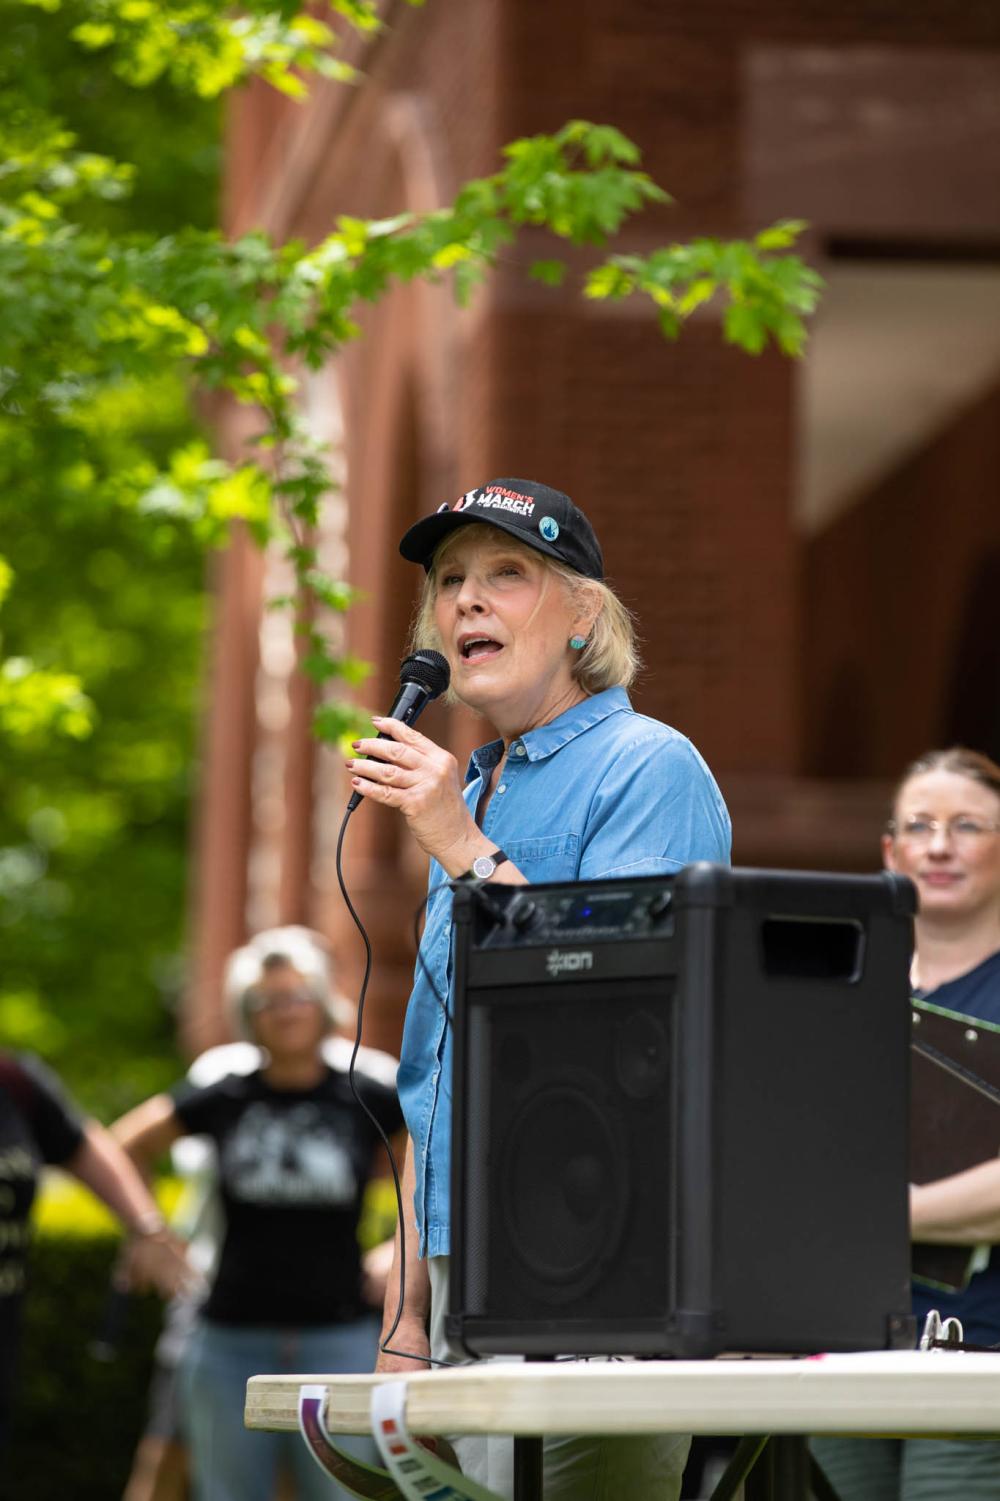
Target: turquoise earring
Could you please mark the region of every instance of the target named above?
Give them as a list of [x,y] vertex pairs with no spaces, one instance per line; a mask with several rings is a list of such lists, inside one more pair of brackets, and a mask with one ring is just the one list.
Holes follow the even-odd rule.
[[582,650],[587,645],[587,638],[579,635],[574,635],[569,638],[569,645],[573,650],[578,651]]

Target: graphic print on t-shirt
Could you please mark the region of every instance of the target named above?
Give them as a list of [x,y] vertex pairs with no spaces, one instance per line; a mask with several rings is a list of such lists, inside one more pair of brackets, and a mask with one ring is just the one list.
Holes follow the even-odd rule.
[[349,1154],[316,1104],[305,1102],[286,1109],[258,1101],[248,1107],[222,1148],[222,1170],[227,1190],[234,1200],[267,1205],[297,1204],[321,1206],[351,1204],[359,1188]]
[[39,1159],[21,1145],[7,1146],[0,1139],[0,1299],[22,1293],[25,1281],[24,1255],[29,1241],[28,1214],[33,1197]]

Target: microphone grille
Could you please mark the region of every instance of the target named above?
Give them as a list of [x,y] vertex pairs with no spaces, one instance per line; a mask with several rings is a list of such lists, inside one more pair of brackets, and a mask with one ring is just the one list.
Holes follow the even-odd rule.
[[435,698],[447,689],[450,679],[450,669],[446,658],[437,651],[426,649],[409,655],[402,663],[400,670],[400,683],[417,682],[427,690],[431,698]]

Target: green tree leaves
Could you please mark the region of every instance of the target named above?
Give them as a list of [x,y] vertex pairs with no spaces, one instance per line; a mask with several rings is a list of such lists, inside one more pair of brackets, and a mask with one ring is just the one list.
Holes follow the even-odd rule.
[[50,734],[59,734],[80,740],[89,734],[93,724],[93,705],[83,692],[80,678],[76,675],[40,669],[28,658],[8,657],[0,666],[0,734],[29,746],[44,743]]
[[724,337],[750,354],[759,354],[772,339],[786,355],[800,355],[806,339],[805,317],[815,309],[822,284],[820,276],[797,256],[775,256],[766,252],[791,245],[806,226],[800,221],[785,221],[758,235],[753,242],[700,238],[688,244],[669,246],[645,256],[614,256],[590,272],[584,294],[595,299],[621,299],[636,294],[647,296],[659,311],[661,328],[667,337],[677,338],[685,321],[699,308],[718,297],[724,302]]
[[[0,1040],[44,1052],[88,1105],[106,1118],[177,1076],[172,1001],[179,979],[199,662],[206,617],[199,514],[140,504],[176,468],[213,458],[192,421],[184,372],[191,358],[171,304],[122,301],[121,261],[134,236],[152,242],[188,225],[214,221],[217,109],[189,99],[181,112],[163,87],[136,92],[87,61],[66,35],[67,17],[0,2],[0,302],[5,373],[0,375],[0,732],[5,793],[0,805]],[[125,147],[137,169],[115,164]]]
[[[206,0],[85,0],[73,8],[83,16],[72,28],[73,38],[88,51],[109,51],[111,70],[131,85],[145,88],[165,77],[177,88],[211,99],[255,73],[292,97],[302,97],[307,89],[295,70],[346,80],[354,79],[354,69],[334,56],[338,38],[332,28],[312,12],[289,5],[248,3],[239,8]],[[372,6],[339,2],[326,7],[328,13],[344,15],[357,29],[370,29],[379,22]],[[62,0],[23,0],[51,13],[62,8]]]
[[[150,996],[172,994],[184,883],[185,820],[205,604],[201,576],[204,547],[224,543],[235,519],[285,554],[295,585],[271,605],[292,612],[306,670],[317,686],[316,734],[336,741],[363,723],[348,697],[369,669],[329,640],[323,621],[351,607],[353,588],[324,571],[315,542],[323,502],[333,487],[327,455],[301,420],[298,381],[359,336],[358,308],[419,277],[449,284],[465,303],[524,229],[549,234],[555,254],[532,259],[533,279],[593,298],[644,298],[662,334],[673,339],[708,303],[720,309],[724,337],[745,351],[800,351],[820,280],[793,252],[804,225],[786,220],[743,242],[704,238],[641,255],[604,253],[631,217],[670,200],[641,168],[639,148],[612,125],[573,120],[554,133],[511,142],[494,172],[462,186],[452,204],[427,215],[398,214],[372,222],[344,215],[320,244],[276,244],[259,232],[228,243],[214,230],[220,94],[254,76],[297,98],[313,77],[355,80],[341,44],[351,29],[366,37],[382,25],[372,0],[242,0],[0,0],[0,649],[0,735],[7,776],[0,825],[1,1032],[47,1051],[107,1113],[170,1079],[171,1022]],[[231,461],[217,455],[191,415],[191,392],[218,391],[249,408],[251,438]],[[587,248],[582,281],[579,254],[561,259],[559,245]]]
[[[296,576],[297,614],[307,619],[345,587],[322,574],[308,540],[330,481],[325,460],[299,419],[296,367],[320,367],[358,334],[357,307],[412,279],[450,280],[459,302],[465,302],[523,228],[542,229],[573,246],[603,247],[634,214],[670,199],[641,169],[638,147],[613,126],[574,119],[555,132],[510,142],[498,172],[464,186],[448,209],[369,222],[344,216],[322,243],[276,245],[257,232],[229,244],[208,229],[182,227],[171,233],[114,232],[93,206],[126,195],[135,180],[129,164],[79,149],[70,131],[33,99],[17,101],[0,112],[0,345],[0,420],[62,429],[60,445],[78,451],[78,472],[95,475],[90,412],[115,392],[172,368],[202,388],[221,389],[258,414],[249,452],[230,465],[188,442],[155,472],[140,458],[84,485],[149,518],[186,518],[200,541],[222,542],[234,517],[248,521],[258,539],[282,541]],[[212,97],[253,74],[296,96],[310,75],[346,78],[351,72],[338,57],[338,25],[369,33],[382,23],[369,0],[339,0],[306,10],[289,0],[249,0],[239,8],[212,0],[5,0],[11,14],[34,5],[65,14],[76,42],[107,57],[116,75],[146,90],[161,80],[198,97]],[[725,305],[724,336],[754,354],[772,340],[787,353],[799,352],[819,280],[796,257],[772,253],[790,248],[802,226],[787,220],[748,242],[699,241],[666,247],[646,257],[613,256],[590,270],[582,289],[589,298],[647,297],[664,335],[673,339],[699,307],[717,297]],[[357,677],[313,626],[307,668],[318,683],[350,682]],[[565,280],[565,262],[551,258],[534,261],[530,275],[553,287]]]

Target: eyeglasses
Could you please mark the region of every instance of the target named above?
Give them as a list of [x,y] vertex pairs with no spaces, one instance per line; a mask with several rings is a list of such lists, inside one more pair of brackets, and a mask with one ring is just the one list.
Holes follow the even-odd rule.
[[315,995],[308,991],[301,990],[271,993],[251,990],[246,993],[245,1004],[247,1011],[252,1014],[256,1014],[303,1004],[320,1004]]
[[944,821],[917,816],[909,818],[900,823],[891,819],[887,826],[888,833],[913,845],[928,845],[941,830],[956,844],[971,844],[983,837],[1000,832],[1000,824],[963,815],[958,815]]

